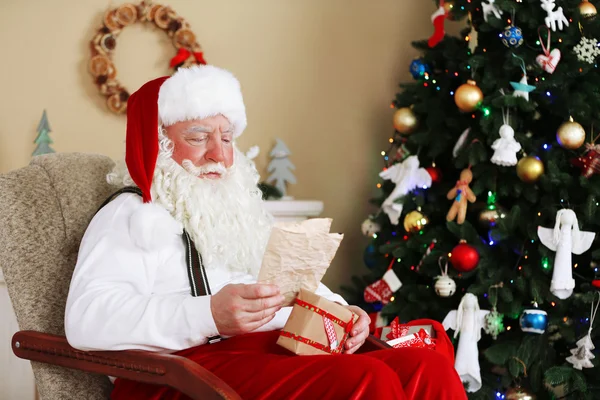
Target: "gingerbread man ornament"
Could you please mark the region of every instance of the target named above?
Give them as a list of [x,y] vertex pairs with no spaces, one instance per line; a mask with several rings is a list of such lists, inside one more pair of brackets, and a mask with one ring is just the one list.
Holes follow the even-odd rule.
[[447,197],[450,200],[454,200],[450,209],[446,217],[447,221],[452,221],[455,219],[458,224],[464,223],[466,216],[468,202],[474,203],[476,201],[476,197],[469,186],[473,178],[472,173],[470,169],[464,169],[460,175],[460,180],[457,182],[455,187],[448,192]]

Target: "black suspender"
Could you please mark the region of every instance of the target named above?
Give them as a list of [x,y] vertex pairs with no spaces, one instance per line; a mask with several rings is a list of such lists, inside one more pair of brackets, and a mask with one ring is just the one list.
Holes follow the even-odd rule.
[[195,246],[188,233],[184,230],[182,235],[186,250],[186,261],[188,272],[188,276],[190,283],[192,296],[196,297],[197,296],[211,295],[211,292],[201,254],[197,251]]
[[[194,297],[203,296],[212,294],[211,292],[201,254],[197,249],[189,234],[184,229],[182,236],[186,250],[186,259],[187,269],[191,290],[191,295]],[[96,213],[119,195],[125,193],[135,193],[142,197],[142,191],[136,187],[124,187],[111,195],[108,199],[105,200],[96,212]],[[208,337],[208,343],[215,343],[221,340],[220,336]]]

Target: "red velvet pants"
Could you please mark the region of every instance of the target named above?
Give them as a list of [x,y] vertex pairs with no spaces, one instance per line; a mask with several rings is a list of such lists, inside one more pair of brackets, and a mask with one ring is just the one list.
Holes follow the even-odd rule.
[[[244,399],[375,399],[379,400],[396,399],[451,400],[466,399],[465,391],[449,357],[433,350],[414,348],[390,349],[360,354],[297,356],[277,345],[278,331],[241,335],[212,345],[205,345],[181,351],[177,354],[195,361],[225,381]],[[111,400],[130,400],[134,399],[155,400],[164,399],[183,400],[189,398],[171,388],[117,379]]]

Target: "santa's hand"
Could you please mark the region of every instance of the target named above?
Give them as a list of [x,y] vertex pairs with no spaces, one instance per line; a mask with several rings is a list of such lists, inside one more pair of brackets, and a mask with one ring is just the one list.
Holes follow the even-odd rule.
[[359,307],[355,306],[345,306],[355,314],[359,316],[358,320],[355,322],[348,339],[345,344],[346,349],[345,352],[347,354],[351,354],[357,351],[363,344],[367,338],[369,334],[369,328],[371,320],[367,313]]
[[265,284],[228,284],[216,294],[211,296],[211,311],[219,334],[226,336],[233,336],[251,332],[259,328],[273,319],[277,311],[281,310],[284,300],[277,286]]

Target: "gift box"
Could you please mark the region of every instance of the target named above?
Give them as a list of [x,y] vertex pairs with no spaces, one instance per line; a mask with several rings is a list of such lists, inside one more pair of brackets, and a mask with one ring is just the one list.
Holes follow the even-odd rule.
[[394,339],[387,341],[386,343],[391,346],[395,348],[413,347],[418,348],[422,348],[435,349],[435,341],[431,337],[424,329],[420,329],[418,332],[407,335]]
[[353,326],[358,316],[345,307],[324,298],[304,289],[300,289],[298,297],[294,301],[292,312],[279,336],[277,344],[299,355],[340,354],[344,351],[344,345]]
[[398,332],[399,334],[392,333],[392,328],[393,327],[389,326],[382,328],[381,335],[381,340],[388,340],[397,338],[406,335],[413,334],[419,332],[422,328],[429,335],[433,338],[436,338],[436,333],[432,325],[416,325],[412,326],[399,324]]
[[408,325],[400,324],[398,318],[395,318],[392,322],[389,327],[385,327],[382,331],[382,337],[387,339],[386,343],[395,348],[410,347],[414,347],[435,349],[436,341],[436,334],[433,325]]

